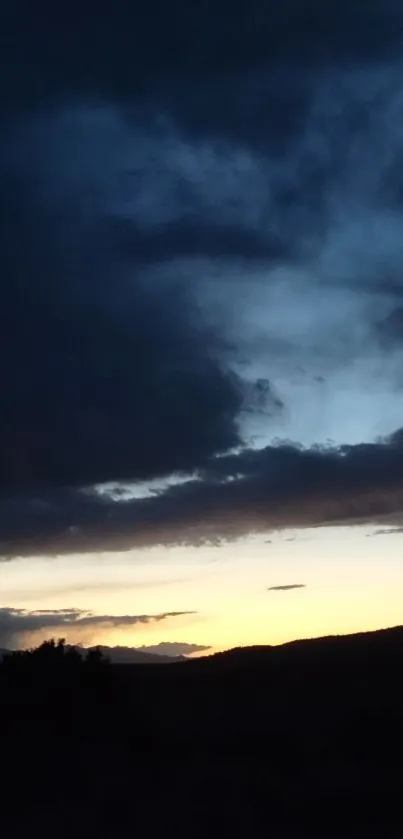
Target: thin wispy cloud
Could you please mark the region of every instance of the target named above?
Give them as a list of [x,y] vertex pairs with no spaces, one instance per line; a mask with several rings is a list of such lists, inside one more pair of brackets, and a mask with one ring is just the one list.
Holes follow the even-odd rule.
[[403,533],[403,527],[391,527],[389,528],[383,528],[375,530],[372,532],[365,535],[369,538],[380,536],[389,536],[398,535]]
[[267,588],[267,591],[287,591],[306,588],[306,584],[288,584],[284,585],[280,585],[272,586]]

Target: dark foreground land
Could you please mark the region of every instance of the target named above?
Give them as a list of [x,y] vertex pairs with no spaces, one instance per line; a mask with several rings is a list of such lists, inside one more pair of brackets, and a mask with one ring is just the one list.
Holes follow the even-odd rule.
[[170,665],[110,665],[93,653],[86,660],[62,645],[47,644],[33,652],[5,657],[0,667],[1,754],[4,776],[0,804],[0,835],[9,838],[31,835],[43,837],[136,837],[140,832],[153,836],[270,837],[403,837],[403,627],[361,635],[298,642],[280,647],[245,648],[207,658]]

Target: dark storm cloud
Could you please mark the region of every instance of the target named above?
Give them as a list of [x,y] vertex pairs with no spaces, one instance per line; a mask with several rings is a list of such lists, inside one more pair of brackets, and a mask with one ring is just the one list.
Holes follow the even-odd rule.
[[160,230],[145,231],[137,229],[127,222],[119,223],[112,219],[108,220],[106,228],[107,234],[114,239],[119,250],[123,254],[135,264],[142,265],[161,263],[178,258],[200,257],[235,258],[246,261],[259,262],[266,260],[278,262],[285,258],[290,259],[290,250],[280,238],[270,237],[263,239],[259,233],[228,225],[216,225],[201,218],[185,219],[179,221],[169,222]]
[[[382,443],[316,449],[280,445],[228,455],[248,438],[241,425],[251,411],[264,425],[267,443],[281,436],[275,421],[291,416],[293,440],[334,439],[327,426],[341,439],[368,440],[401,424],[402,167],[401,114],[403,19],[400,2],[377,2],[364,9],[361,2],[206,3],[196,9],[182,0],[167,4],[153,0],[143,8],[118,2],[105,13],[62,16],[54,4],[16,1],[0,13],[1,88],[4,120],[0,149],[0,537],[3,556],[125,549],[136,545],[217,542],[260,530],[377,518],[401,510],[402,445],[399,435]],[[196,472],[199,477],[149,498],[117,502],[82,489],[102,482],[135,481]],[[239,369],[249,352],[261,366],[241,381]],[[320,389],[320,409],[304,419],[316,387]],[[301,390],[301,376],[312,384]]]
[[381,522],[387,516],[400,517],[403,506],[403,436],[400,431],[384,442],[334,448],[304,448],[286,444],[261,450],[245,450],[237,454],[215,458],[197,478],[169,488],[148,498],[120,501],[92,492],[58,491],[36,498],[17,496],[3,500],[0,508],[2,540],[0,550],[4,560],[19,556],[127,550],[155,545],[220,544],[254,533],[263,533],[283,528],[371,522]]
[[16,647],[31,635],[50,631],[49,634],[67,632],[70,638],[74,635],[78,642],[83,635],[88,635],[88,631],[95,633],[104,629],[122,628],[162,621],[184,615],[195,614],[191,612],[169,612],[152,615],[96,615],[90,612],[77,609],[43,610],[30,611],[25,609],[7,608],[0,608],[0,648]]
[[303,7],[295,0],[287,0],[280,4],[270,0],[252,4],[246,0],[210,2],[191,6],[184,0],[173,0],[168,5],[161,0],[133,5],[123,0],[104,10],[99,7],[96,17],[89,11],[61,16],[58,9],[48,0],[43,0],[34,7],[26,0],[17,0],[11,5],[1,12],[2,56],[8,70],[8,79],[3,81],[6,103],[17,99],[20,106],[39,97],[88,92],[95,92],[108,97],[132,97],[154,89],[160,93],[185,77],[191,82],[208,78],[214,91],[216,75],[242,74],[262,65],[283,61],[297,61],[309,66],[325,60],[373,58],[388,49],[392,52],[399,49],[402,32],[401,9],[398,0],[370,3],[364,8],[359,0],[328,0],[325,6],[320,0],[308,0]]
[[291,584],[287,585],[282,585],[272,586],[267,589],[269,591],[288,591],[296,589],[301,589],[306,587],[306,584]]
[[120,251],[95,209],[83,234],[69,208],[56,203],[49,209],[28,185],[3,178],[0,228],[2,281],[0,291],[0,327],[2,346],[0,381],[3,405],[0,421],[2,456],[1,483],[3,488],[31,484],[75,484],[134,477],[143,478],[197,466],[208,454],[228,448],[238,442],[234,418],[242,401],[235,375],[231,377],[219,360],[225,353],[221,340],[207,329],[183,284],[165,287],[146,286],[136,274],[135,265],[130,272]]

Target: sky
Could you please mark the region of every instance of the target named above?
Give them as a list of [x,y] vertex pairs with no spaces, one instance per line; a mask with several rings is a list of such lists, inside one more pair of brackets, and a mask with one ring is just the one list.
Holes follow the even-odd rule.
[[0,647],[23,647],[55,635],[73,643],[133,646],[167,653],[193,655],[245,644],[275,644],[296,638],[374,629],[402,623],[403,537],[403,14],[399,0],[305,2],[202,2],[149,0],[145,5],[120,1],[92,16],[71,6],[64,17],[55,4],[17,0],[0,12],[2,126],[0,148]]

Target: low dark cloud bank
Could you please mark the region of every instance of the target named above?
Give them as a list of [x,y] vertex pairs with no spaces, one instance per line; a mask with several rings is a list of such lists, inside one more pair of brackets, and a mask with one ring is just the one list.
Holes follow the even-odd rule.
[[[0,155],[0,552],[4,557],[131,548],[137,546],[215,541],[282,527],[369,520],[402,512],[402,434],[389,435],[403,424],[402,234],[403,208],[401,91],[403,80],[403,16],[399,2],[354,2],[218,3],[150,2],[143,8],[119,1],[107,13],[62,16],[54,4],[17,1],[0,12],[0,86],[4,105]],[[85,489],[104,482],[147,481],[176,474],[197,476],[150,498],[118,502]],[[250,415],[258,419],[265,440],[258,451],[251,448]],[[324,403],[313,424],[305,409],[317,398]],[[294,444],[276,444],[283,422]],[[337,444],[324,443],[337,429]]]
[[136,648],[139,651],[172,657],[181,656],[189,656],[196,653],[205,652],[211,649],[210,646],[193,643],[181,642],[159,642],[158,644],[150,645],[143,645]]
[[2,607],[0,611],[0,648],[18,648],[40,636],[48,636],[61,635],[66,637],[73,643],[79,643],[83,640],[89,642],[104,629],[135,627],[138,624],[148,624],[195,613],[189,612],[169,612],[152,615],[97,615],[91,612],[78,609],[40,610],[30,611],[25,609],[9,608]]
[[107,495],[73,490],[55,491],[37,498],[18,496],[3,501],[1,524],[3,538],[0,548],[3,557],[93,552],[149,547],[156,544],[168,546],[181,545],[215,544],[253,534],[291,527],[309,527],[329,524],[383,522],[386,517],[398,519],[401,514],[403,499],[403,435],[400,431],[384,442],[336,448],[305,449],[290,445],[281,445],[260,450],[245,450],[237,454],[214,458],[200,475],[180,485],[175,485],[148,498],[117,501]]

